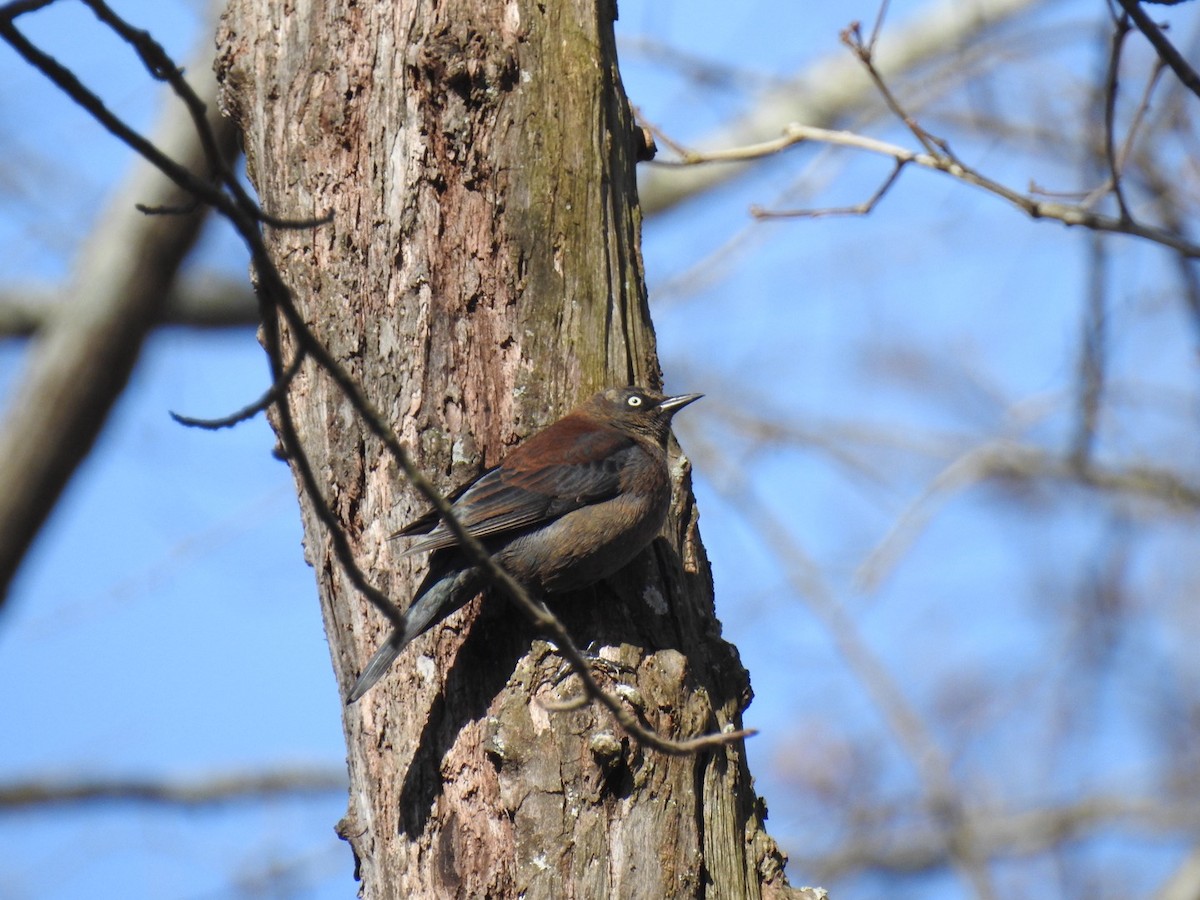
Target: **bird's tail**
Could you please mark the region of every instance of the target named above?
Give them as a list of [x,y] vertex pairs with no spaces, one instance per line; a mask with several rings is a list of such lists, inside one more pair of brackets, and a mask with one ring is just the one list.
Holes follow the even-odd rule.
[[452,571],[433,583],[427,590],[419,594],[413,605],[405,612],[403,626],[394,630],[388,640],[378,648],[367,664],[347,697],[347,704],[353,704],[387,673],[395,659],[408,644],[435,624],[461,607],[476,594],[482,585],[478,571],[472,567],[464,570]]
[[347,698],[347,705],[355,703],[386,673],[405,645],[401,641],[402,633],[396,630],[386,642],[379,647],[363,670]]

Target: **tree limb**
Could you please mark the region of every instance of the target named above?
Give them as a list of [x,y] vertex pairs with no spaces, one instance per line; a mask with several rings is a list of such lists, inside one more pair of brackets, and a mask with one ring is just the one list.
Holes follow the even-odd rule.
[[[1136,827],[1148,833],[1172,833],[1197,826],[1196,808],[1186,802],[1167,803],[1163,799],[1097,795],[1072,804],[1021,811],[976,809],[967,814],[962,826],[970,831],[982,852],[992,859],[1034,855],[1080,839],[1091,833],[1113,828],[1117,824]],[[794,862],[828,880],[852,872],[881,871],[910,874],[933,870],[950,862],[945,836],[936,828],[915,826],[907,820],[900,828],[879,835],[853,839],[821,857]],[[1196,883],[1195,863],[1188,875],[1188,883]],[[1165,894],[1161,897],[1192,897],[1196,894]]]
[[1196,96],[1200,98],[1200,76],[1168,39],[1145,11],[1141,7],[1138,0],[1117,0],[1120,6],[1152,45],[1165,64],[1169,66],[1184,85]]
[[[89,451],[136,362],[145,335],[160,318],[163,300],[185,255],[196,240],[205,215],[202,209],[187,215],[150,218],[134,209],[137,203],[179,207],[193,198],[161,173],[161,166],[140,161],[113,201],[74,265],[69,315],[58,315],[30,349],[30,361],[0,430],[0,606],[21,560],[75,469]],[[153,138],[158,154],[186,173],[204,170],[210,163],[190,113],[173,102],[165,111]],[[206,120],[218,152],[230,159],[236,143],[236,129],[217,110],[215,80],[211,74],[211,40],[204,40],[204,50],[189,66],[207,109]],[[11,18],[30,4],[6,7],[0,20],[0,36],[11,43],[23,40]]]
[[[736,121],[694,142],[697,146],[717,148],[755,144],[773,139],[792,121],[830,128],[875,97],[872,85],[855,62],[839,52],[816,61],[786,86],[764,95],[757,105]],[[959,52],[962,46],[986,30],[1039,4],[1037,0],[977,0],[973,2],[942,2],[938,0],[907,23],[890,30],[877,52],[878,69],[887,79],[905,73],[945,55]],[[668,171],[654,165],[643,170],[638,192],[644,214],[657,214],[700,193],[712,189],[744,172],[749,166],[745,159],[727,166],[698,168],[684,172]]]
[[[259,319],[257,303],[251,286],[247,283],[213,275],[181,275],[168,289],[159,309],[157,324],[201,329],[257,326]],[[66,285],[52,286],[29,284],[0,288],[0,337],[30,337],[51,327],[65,316],[69,316],[76,300]]]
[[344,792],[348,783],[343,769],[318,769],[306,768],[258,773],[233,773],[201,779],[179,780],[82,778],[78,779],[34,779],[0,783],[0,814],[38,808],[121,803],[184,807],[210,806],[238,802],[254,802],[276,797],[290,797]]

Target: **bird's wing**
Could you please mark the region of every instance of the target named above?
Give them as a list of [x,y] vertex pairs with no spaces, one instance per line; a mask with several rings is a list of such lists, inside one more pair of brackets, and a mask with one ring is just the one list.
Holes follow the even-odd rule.
[[[493,536],[557,518],[572,510],[611,498],[619,491],[621,470],[632,454],[643,452],[632,438],[609,428],[572,434],[565,450],[559,441],[538,440],[548,433],[537,434],[511,454],[502,465],[481,476],[452,506],[456,516],[469,533],[478,538]],[[406,550],[405,555],[457,545],[457,540],[444,524],[439,524]],[[428,514],[397,534],[413,534],[431,521]]]

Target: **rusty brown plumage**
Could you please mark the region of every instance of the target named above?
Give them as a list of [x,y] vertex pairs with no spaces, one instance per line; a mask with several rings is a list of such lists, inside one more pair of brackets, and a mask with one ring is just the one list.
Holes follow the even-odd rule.
[[[618,571],[650,543],[661,528],[671,499],[666,449],[672,415],[702,395],[692,394],[669,397],[639,387],[605,390],[518,446],[500,465],[479,477],[452,504],[457,520],[490,551],[497,562],[528,589],[541,595],[583,588]],[[458,547],[453,534],[433,515],[426,515],[392,535],[416,538],[405,553],[432,552],[430,568],[405,615],[405,623],[374,653],[346,700],[353,703],[384,675],[396,657],[413,639],[456,610],[486,586],[485,578]]]

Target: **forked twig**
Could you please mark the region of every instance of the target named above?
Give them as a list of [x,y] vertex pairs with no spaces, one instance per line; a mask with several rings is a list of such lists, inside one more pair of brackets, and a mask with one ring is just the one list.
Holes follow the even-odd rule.
[[[668,166],[691,166],[714,163],[738,163],[769,157],[806,142],[848,147],[892,158],[896,166],[871,198],[853,206],[829,209],[773,211],[754,206],[750,211],[756,218],[809,217],[870,213],[899,179],[900,172],[909,165],[942,173],[1001,198],[1033,218],[1054,220],[1071,227],[1082,227],[1093,231],[1130,235],[1165,246],[1190,259],[1200,259],[1200,246],[1178,231],[1139,222],[1132,217],[1120,192],[1118,173],[1144,115],[1158,75],[1152,76],[1120,153],[1110,150],[1112,175],[1106,188],[1117,192],[1120,214],[1116,217],[1095,212],[1088,201],[1074,204],[1045,199],[1043,193],[1032,187],[1028,192],[1018,191],[969,166],[952,151],[946,141],[930,133],[903,106],[887,84],[875,63],[874,50],[878,34],[864,41],[859,23],[854,23],[842,32],[842,39],[859,60],[888,108],[903,122],[923,149],[917,151],[848,131],[834,130],[796,123],[786,126],[778,138],[742,146],[702,152],[688,148],[664,134],[660,128],[647,124],[661,142],[677,154],[677,159],[657,159],[656,164]],[[1133,0],[1122,0],[1122,6],[1137,5]],[[1110,67],[1110,78],[1115,78],[1115,62]]]
[[1172,69],[1183,84],[1196,96],[1200,98],[1200,75],[1187,61],[1176,47],[1170,42],[1151,18],[1141,7],[1138,0],[1116,0],[1124,11],[1152,45],[1162,61]]
[[239,410],[224,417],[212,419],[195,418],[181,415],[174,412],[169,413],[173,420],[184,426],[212,430],[230,427],[250,419],[269,408],[273,404],[277,403],[286,392],[292,380],[299,370],[306,355],[302,350],[297,352],[291,364],[259,399]]

